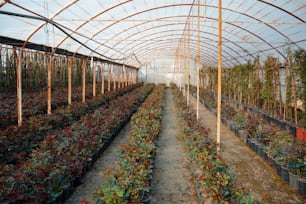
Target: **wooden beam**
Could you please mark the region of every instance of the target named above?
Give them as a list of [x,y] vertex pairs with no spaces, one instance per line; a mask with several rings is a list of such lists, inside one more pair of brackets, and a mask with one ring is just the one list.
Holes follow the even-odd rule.
[[72,70],[71,72],[72,68],[72,60],[70,57],[68,60],[68,103],[70,106],[72,102],[71,99],[71,92],[72,76]]
[[104,92],[104,74],[105,76],[104,70],[104,66],[106,65],[102,64],[101,67],[101,93],[103,96]]
[[16,83],[17,101],[17,114],[18,126],[21,126],[22,124],[22,79],[21,75],[22,57],[22,51],[21,49],[18,56],[17,52],[16,47],[13,47],[13,52],[15,56],[16,62]]
[[114,68],[113,70],[113,76],[112,74],[113,78],[113,87],[115,91],[116,89],[116,73],[114,72]]
[[112,65],[108,64],[108,69],[109,67],[108,74],[108,92],[112,91],[111,90],[111,79]]
[[197,93],[196,110],[196,116],[199,121],[199,90],[200,78],[199,80],[200,74],[200,43],[200,0],[198,0],[198,8],[197,25]]
[[187,80],[188,80],[187,83],[187,104],[189,107],[190,101],[190,77],[191,61],[191,56],[190,39],[190,17],[188,17],[188,23],[187,21],[188,25],[187,40],[188,45],[187,43],[188,55],[188,63]]
[[51,114],[51,108],[52,98],[51,96],[52,92],[51,94],[52,89],[51,91],[52,85],[52,71],[54,59],[54,55],[53,54],[49,57],[48,70],[48,92],[47,96],[48,94],[47,105],[47,113],[50,114]]
[[93,76],[93,97],[97,96],[96,95],[96,69],[95,65],[93,61],[93,57],[91,57],[91,65],[90,63],[92,71],[93,73],[92,72]]
[[85,68],[86,64],[86,60],[84,59],[82,59],[82,103],[84,104],[86,101],[86,80],[85,76],[86,78]]
[[221,132],[221,90],[222,82],[221,84],[222,78],[222,0],[218,0],[218,16],[219,14],[218,21],[218,87],[217,110],[217,143],[218,145],[217,150],[219,154],[220,149],[221,141],[220,142]]

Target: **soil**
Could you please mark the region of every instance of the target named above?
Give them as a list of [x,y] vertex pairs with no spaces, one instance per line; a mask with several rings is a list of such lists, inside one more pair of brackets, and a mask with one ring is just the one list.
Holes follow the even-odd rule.
[[[253,151],[232,132],[225,126],[221,123],[221,156],[230,167],[234,169],[237,176],[238,182],[245,186],[254,196],[256,200],[262,203],[284,203],[288,204],[299,203],[305,203],[306,201],[297,191],[290,188],[288,184],[282,181],[280,176],[278,176],[276,170],[272,167],[262,158]],[[206,109],[204,105],[200,103],[199,110],[200,121],[211,130],[210,136],[214,139],[216,138],[217,121],[216,116]],[[196,106],[196,99],[191,96],[190,99],[190,104],[195,110]]]
[[195,188],[193,184],[192,177],[189,167],[189,162],[186,155],[185,155],[183,142],[179,139],[178,134],[177,114],[171,91],[166,88],[164,111],[163,109],[162,129],[157,142],[157,153],[154,165],[152,188],[151,196],[152,195],[151,203],[166,204],[178,204],[183,203],[194,204],[198,203],[198,201]]

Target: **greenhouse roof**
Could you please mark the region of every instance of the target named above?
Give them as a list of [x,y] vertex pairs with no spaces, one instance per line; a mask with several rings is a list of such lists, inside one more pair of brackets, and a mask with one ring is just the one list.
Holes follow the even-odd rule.
[[[91,56],[91,55],[109,60],[127,64],[138,67],[159,58],[167,57],[172,58],[178,55],[187,55],[186,46],[190,40],[191,57],[195,59],[198,53],[197,44],[198,32],[200,37],[200,49],[201,63],[207,66],[216,66],[218,59],[218,0],[203,0],[199,1],[191,0],[115,0],[111,1],[101,0],[8,0],[1,0],[0,5],[1,20],[0,25],[0,36],[2,36],[63,49]],[[244,63],[258,56],[265,56],[269,55],[283,59],[289,46],[292,49],[306,48],[306,0],[222,0],[222,30],[223,66],[228,67],[237,64]],[[198,29],[198,2],[200,2],[200,33]]]

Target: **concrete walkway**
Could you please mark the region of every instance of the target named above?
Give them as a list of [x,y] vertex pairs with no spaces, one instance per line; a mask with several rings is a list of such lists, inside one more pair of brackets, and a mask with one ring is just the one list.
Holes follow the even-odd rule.
[[[231,130],[222,124],[221,127],[221,155],[228,165],[235,170],[239,182],[243,184],[255,197],[258,202],[271,204],[275,203],[279,204],[282,203],[286,204],[303,203],[303,199],[297,191],[291,189],[287,183],[283,182],[277,174],[276,170],[270,166],[267,162],[250,149],[249,147],[230,131]],[[200,103],[199,108],[200,121],[212,131],[210,135],[214,140],[216,137],[216,128],[217,121],[216,116],[206,109],[204,105]],[[190,95],[190,105],[196,110],[196,98]]]
[[184,151],[184,145],[182,139],[179,139],[178,134],[177,115],[171,91],[172,90],[166,89],[165,104],[162,122],[162,129],[158,141],[157,154],[154,166],[152,188],[152,198],[151,203],[155,204],[197,204],[198,201],[195,188],[192,179],[191,173],[189,169],[189,162]]

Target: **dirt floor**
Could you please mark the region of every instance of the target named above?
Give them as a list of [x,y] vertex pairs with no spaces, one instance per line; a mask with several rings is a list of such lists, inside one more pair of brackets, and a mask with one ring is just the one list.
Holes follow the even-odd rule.
[[198,201],[195,188],[193,184],[189,167],[189,162],[184,152],[183,142],[178,137],[177,115],[172,95],[170,90],[166,88],[165,103],[162,122],[162,129],[157,142],[157,154],[154,166],[152,188],[152,198],[151,203],[162,204],[178,204],[183,203],[194,204],[198,203]]
[[120,132],[115,138],[106,150],[101,154],[99,159],[96,162],[92,168],[82,179],[82,184],[78,186],[74,192],[71,196],[65,203],[70,204],[78,204],[82,201],[87,201],[92,204],[98,203],[96,198],[94,198],[93,194],[98,187],[99,187],[102,182],[101,175],[105,172],[106,168],[114,164],[118,157],[117,153],[119,148],[122,144],[126,143],[128,139],[128,134],[130,127],[128,123]]
[[[154,166],[152,185],[152,193],[151,204],[175,204],[183,203],[188,204],[194,204],[198,203],[196,192],[193,184],[189,167],[189,162],[184,152],[183,142],[178,137],[177,116],[172,95],[170,90],[166,88],[165,104],[162,122],[162,129],[157,142],[157,154]],[[77,204],[82,201],[86,201],[91,204],[98,203],[96,198],[94,198],[93,193],[98,188],[102,181],[101,176],[107,167],[113,164],[117,159],[117,153],[119,146],[127,142],[130,126],[126,125],[108,148],[107,148],[96,162],[93,167],[82,180],[82,184],[76,188],[75,192],[71,196],[65,203],[70,204]]]
[[[276,170],[269,165],[265,160],[252,151],[249,147],[230,131],[227,127],[222,124],[221,127],[221,148],[222,152],[221,155],[228,165],[234,169],[238,178],[239,182],[241,182],[249,189],[258,202],[271,204],[276,203],[278,204],[283,203],[287,204],[300,203],[305,203],[306,200],[302,198],[297,191],[291,189],[288,184],[282,181],[280,176],[278,176]],[[199,110],[200,119],[211,131],[211,137],[216,138],[216,116],[207,110],[204,105],[200,103]],[[196,99],[190,96],[190,105],[196,108]]]

